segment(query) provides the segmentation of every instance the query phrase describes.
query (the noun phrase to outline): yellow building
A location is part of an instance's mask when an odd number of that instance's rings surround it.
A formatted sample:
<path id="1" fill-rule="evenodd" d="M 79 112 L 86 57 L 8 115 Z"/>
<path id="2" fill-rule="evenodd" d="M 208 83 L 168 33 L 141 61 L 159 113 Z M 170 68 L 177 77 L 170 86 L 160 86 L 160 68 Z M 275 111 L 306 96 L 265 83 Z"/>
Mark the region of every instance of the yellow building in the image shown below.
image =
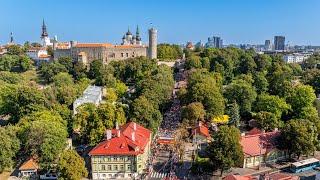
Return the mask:
<path id="1" fill-rule="evenodd" d="M 91 150 L 89 154 L 91 158 L 92 176 L 93 179 L 107 179 L 116 178 L 121 179 L 134 177 L 142 173 L 147 168 L 146 164 L 149 156 L 150 151 L 151 135 L 151 131 L 139 125 L 134 122 L 130 122 L 125 125 L 119 129 L 107 130 L 106 139 Z"/>
<path id="2" fill-rule="evenodd" d="M 277 130 L 270 132 L 265 132 L 261 131 L 258 129 L 254 128 L 247 134 L 241 136 L 241 144 L 243 149 L 244 157 L 243 168 L 257 167 L 258 166 L 264 163 L 271 163 L 287 158 L 288 155 L 286 151 L 277 148 L 278 138 L 280 136 L 280 132 Z"/>

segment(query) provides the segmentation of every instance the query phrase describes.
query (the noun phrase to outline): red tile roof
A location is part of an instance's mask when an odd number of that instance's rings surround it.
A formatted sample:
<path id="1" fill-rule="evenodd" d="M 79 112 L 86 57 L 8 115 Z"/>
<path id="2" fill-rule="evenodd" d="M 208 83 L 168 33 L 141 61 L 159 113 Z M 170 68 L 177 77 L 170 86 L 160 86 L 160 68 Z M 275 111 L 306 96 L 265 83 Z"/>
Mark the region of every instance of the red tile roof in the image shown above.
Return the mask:
<path id="1" fill-rule="evenodd" d="M 275 174 L 268 175 L 269 180 L 298 180 L 301 179 L 297 176 L 292 175 L 283 173 L 273 173 Z"/>
<path id="2" fill-rule="evenodd" d="M 279 137 L 280 133 L 279 131 L 275 131 L 271 132 L 268 132 L 250 135 L 246 135 L 241 137 L 241 142 L 240 142 L 243 148 L 243 151 L 245 156 L 254 156 L 261 155 L 267 153 L 276 148 L 277 138 Z"/>
<path id="3" fill-rule="evenodd" d="M 23 170 L 21 171 L 26 170 L 35 170 L 39 169 L 39 166 L 38 165 L 33 158 L 30 158 L 30 159 L 26 161 L 21 165 L 19 169 L 20 171 Z"/>
<path id="4" fill-rule="evenodd" d="M 251 129 L 250 131 L 245 134 L 247 135 L 253 135 L 262 133 L 263 131 L 255 127 L 256 128 Z"/>
<path id="5" fill-rule="evenodd" d="M 207 126 L 201 122 L 199 122 L 199 125 L 193 130 L 193 134 L 197 133 L 198 134 L 202 135 L 208 138 L 210 137 L 209 131 Z"/>
<path id="6" fill-rule="evenodd" d="M 145 148 L 150 140 L 151 138 L 151 131 L 133 122 L 130 122 L 125 125 L 118 130 L 114 129 L 112 131 L 112 138 L 108 140 L 107 139 L 102 142 L 90 151 L 89 155 L 135 155 L 143 153 Z M 118 131 L 120 132 L 120 136 L 118 136 Z M 136 126 L 136 130 L 134 130 L 134 126 Z M 132 136 L 134 136 L 134 140 L 133 138 Z"/>
<path id="7" fill-rule="evenodd" d="M 257 180 L 257 178 L 251 176 L 247 176 L 233 175 L 229 175 L 225 177 L 224 176 L 223 180 Z"/>

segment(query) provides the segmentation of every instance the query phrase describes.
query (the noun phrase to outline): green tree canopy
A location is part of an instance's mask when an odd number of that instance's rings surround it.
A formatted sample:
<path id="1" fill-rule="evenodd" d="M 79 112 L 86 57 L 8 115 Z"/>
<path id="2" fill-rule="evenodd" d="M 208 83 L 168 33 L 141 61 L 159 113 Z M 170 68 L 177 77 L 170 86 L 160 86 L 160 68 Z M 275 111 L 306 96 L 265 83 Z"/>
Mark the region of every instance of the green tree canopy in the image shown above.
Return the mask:
<path id="1" fill-rule="evenodd" d="M 0 127 L 0 173 L 7 169 L 11 169 L 13 167 L 14 163 L 14 159 L 16 155 L 20 148 L 20 141 L 17 137 L 16 132 L 17 132 L 15 127 L 13 126 L 8 126 L 4 127 Z"/>
<path id="2" fill-rule="evenodd" d="M 194 126 L 199 122 L 197 121 L 204 121 L 204 120 L 206 113 L 202 104 L 202 103 L 197 102 L 193 102 L 188 105 L 183 107 L 182 110 L 182 117 L 183 121 L 185 121 L 189 123 L 189 125 Z"/>
<path id="3" fill-rule="evenodd" d="M 208 155 L 214 167 L 221 170 L 221 176 L 223 172 L 224 171 L 229 169 L 232 167 L 241 165 L 243 161 L 243 153 L 242 148 L 240 144 L 240 131 L 236 128 L 233 126 L 220 126 L 219 131 L 213 135 L 213 139 L 214 139 L 209 145 L 207 149 Z"/>
<path id="4" fill-rule="evenodd" d="M 87 177 L 88 175 L 87 169 L 86 168 L 84 159 L 80 156 L 79 156 L 77 152 L 73 150 L 65 150 L 60 155 L 57 167 L 58 167 L 58 171 L 60 172 L 59 179 L 70 180 L 78 180 L 84 177 Z"/>
<path id="5" fill-rule="evenodd" d="M 281 118 L 282 114 L 286 113 L 290 108 L 290 105 L 287 104 L 286 101 L 278 96 L 270 95 L 266 94 L 262 94 L 260 95 L 259 95 L 255 104 L 254 109 L 256 112 L 265 111 L 273 113 L 276 117 L 277 119 Z"/>
<path id="6" fill-rule="evenodd" d="M 263 129 L 267 131 L 271 131 L 280 126 L 280 122 L 278 118 L 273 113 L 264 111 L 262 111 L 255 114 L 254 117 L 255 118 L 260 129 Z"/>

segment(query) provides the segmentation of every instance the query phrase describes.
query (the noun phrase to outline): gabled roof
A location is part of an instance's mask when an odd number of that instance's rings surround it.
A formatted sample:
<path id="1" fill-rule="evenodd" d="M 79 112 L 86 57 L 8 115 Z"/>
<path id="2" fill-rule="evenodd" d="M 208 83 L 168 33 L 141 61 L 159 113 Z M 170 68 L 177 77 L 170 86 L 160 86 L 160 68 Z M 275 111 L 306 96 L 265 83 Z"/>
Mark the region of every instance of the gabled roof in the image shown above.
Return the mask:
<path id="1" fill-rule="evenodd" d="M 257 180 L 257 178 L 251 176 L 247 176 L 233 175 L 229 175 L 225 177 L 224 176 L 223 180 Z"/>
<path id="2" fill-rule="evenodd" d="M 94 148 L 90 151 L 89 155 L 135 155 L 143 153 L 146 146 L 151 138 L 151 131 L 141 126 L 134 122 L 131 122 L 126 124 L 119 129 L 113 129 L 112 132 L 112 138 L 108 140 L 108 139 L 105 140 L 99 144 Z M 117 135 L 120 134 L 120 136 Z"/>
<path id="3" fill-rule="evenodd" d="M 296 176 L 284 173 L 275 173 L 273 174 L 272 174 L 268 176 L 269 180 L 298 180 L 300 179 L 299 176 Z"/>
<path id="4" fill-rule="evenodd" d="M 247 135 L 253 135 L 262 133 L 263 131 L 255 127 L 254 128 L 250 130 L 250 131 L 245 134 Z"/>
<path id="5" fill-rule="evenodd" d="M 241 137 L 241 143 L 243 150 L 245 156 L 255 156 L 265 154 L 273 150 L 274 149 L 276 149 L 277 143 L 277 139 L 280 135 L 280 132 L 278 131 L 273 131 L 271 132 L 264 132 L 257 134 L 250 135 L 246 135 Z"/>
<path id="6" fill-rule="evenodd" d="M 206 137 L 207 138 L 211 137 L 210 136 L 209 131 L 207 126 L 201 122 L 200 121 L 198 125 L 193 131 L 193 135 L 195 134 L 199 134 Z"/>
<path id="7" fill-rule="evenodd" d="M 39 169 L 39 166 L 38 165 L 33 158 L 31 158 L 29 159 L 22 164 L 19 169 L 20 171 L 23 170 L 21 171 L 26 170 L 35 170 Z"/>

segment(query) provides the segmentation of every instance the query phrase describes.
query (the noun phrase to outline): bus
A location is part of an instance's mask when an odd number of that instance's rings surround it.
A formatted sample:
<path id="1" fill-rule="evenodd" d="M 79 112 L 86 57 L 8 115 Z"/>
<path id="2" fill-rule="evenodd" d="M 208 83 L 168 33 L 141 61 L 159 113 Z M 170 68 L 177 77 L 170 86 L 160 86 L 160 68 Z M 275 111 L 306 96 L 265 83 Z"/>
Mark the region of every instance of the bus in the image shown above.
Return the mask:
<path id="1" fill-rule="evenodd" d="M 318 159 L 314 158 L 309 158 L 311 159 L 308 159 L 296 162 L 291 164 L 290 168 L 291 172 L 296 173 L 305 172 L 303 171 L 311 170 L 316 167 L 320 166 L 320 161 Z"/>

